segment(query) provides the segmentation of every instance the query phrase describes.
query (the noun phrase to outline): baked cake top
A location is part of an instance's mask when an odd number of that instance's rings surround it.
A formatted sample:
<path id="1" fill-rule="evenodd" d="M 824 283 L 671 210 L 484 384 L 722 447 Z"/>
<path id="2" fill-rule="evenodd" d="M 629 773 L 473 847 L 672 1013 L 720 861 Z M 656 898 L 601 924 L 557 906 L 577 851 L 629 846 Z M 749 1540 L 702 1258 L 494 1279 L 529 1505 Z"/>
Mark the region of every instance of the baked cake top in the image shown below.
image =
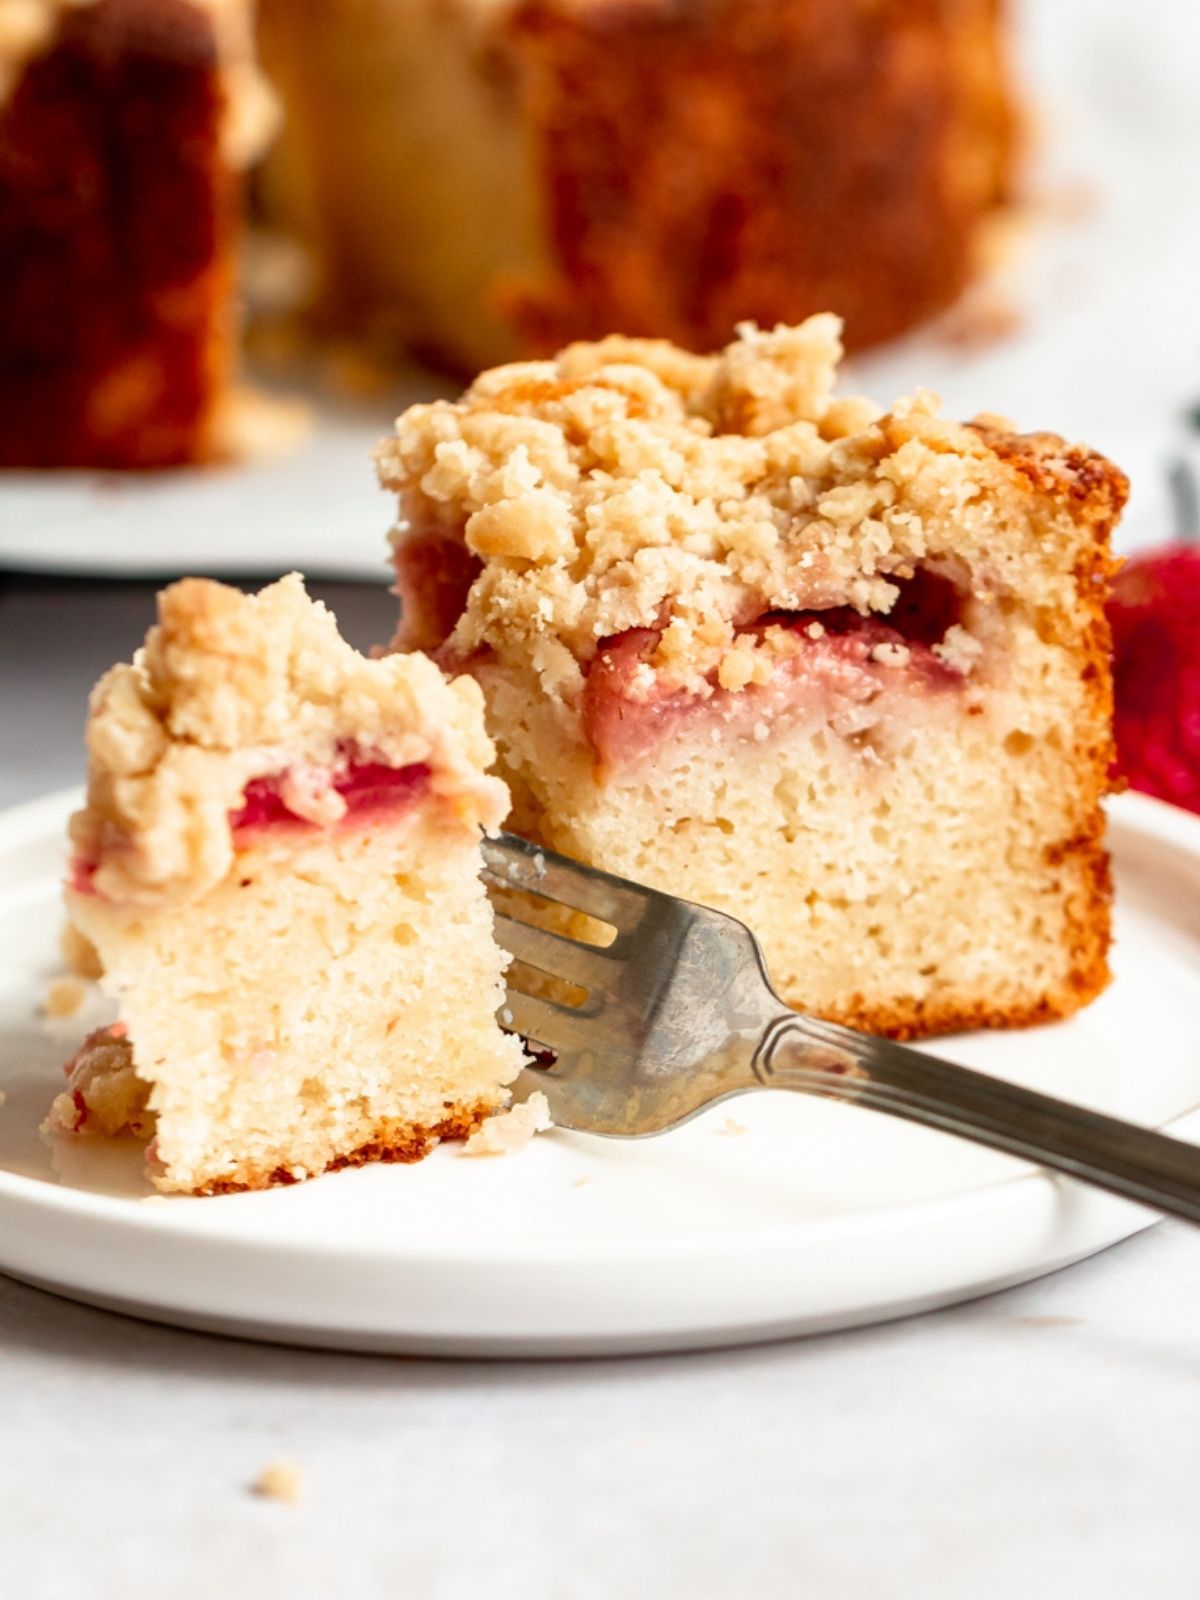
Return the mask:
<path id="1" fill-rule="evenodd" d="M 82 864 L 88 889 L 112 899 L 143 902 L 201 892 L 224 876 L 233 860 L 235 820 L 251 781 L 277 778 L 288 816 L 320 825 L 337 823 L 348 809 L 337 781 L 355 766 L 399 772 L 422 768 L 422 782 L 448 813 L 470 826 L 497 826 L 508 808 L 505 784 L 485 772 L 495 753 L 484 731 L 481 691 L 468 677 L 448 681 L 433 662 L 419 654 L 366 659 L 342 639 L 327 608 L 307 596 L 301 578 L 292 574 L 251 597 L 210 580 L 184 579 L 159 595 L 158 622 L 132 661 L 109 670 L 92 693 L 86 735 L 89 758 L 87 803 L 71 821 L 78 882 Z"/>
<path id="2" fill-rule="evenodd" d="M 279 125 L 279 110 L 275 95 L 259 69 L 255 54 L 252 0 L 190 0 L 194 9 L 209 18 L 223 88 L 222 147 L 225 158 L 233 167 L 244 168 L 262 154 Z M 176 5 L 155 7 L 154 0 L 143 0 L 132 6 L 125 0 L 0 0 L 0 109 L 16 85 L 27 63 L 56 45 L 62 25 L 74 14 L 106 4 L 117 11 L 120 27 L 113 30 L 113 42 L 152 41 L 157 48 L 169 50 L 178 34 L 180 48 L 187 48 Z"/>
<path id="3" fill-rule="evenodd" d="M 768 332 L 747 324 L 716 357 L 693 356 L 664 342 L 615 338 L 567 347 L 555 360 L 508 365 L 482 374 L 458 401 L 413 406 L 376 454 L 381 482 L 400 493 L 397 568 L 427 540 L 459 541 L 473 557 L 468 593 L 449 639 L 449 655 L 464 659 L 481 650 L 532 662 L 548 685 L 568 693 L 603 639 L 637 627 L 662 629 L 654 666 L 682 679 L 712 671 L 748 623 L 769 613 L 843 606 L 886 613 L 916 563 L 939 569 L 976 594 L 1017 593 L 1033 607 L 1062 609 L 1091 581 L 1099 593 L 1108 569 L 1107 536 L 1128 492 L 1124 476 L 1102 457 L 1048 434 L 1015 435 L 994 418 L 962 426 L 941 417 L 937 398 L 923 391 L 884 412 L 867 400 L 834 396 L 841 347 L 839 319 L 825 314 Z"/>

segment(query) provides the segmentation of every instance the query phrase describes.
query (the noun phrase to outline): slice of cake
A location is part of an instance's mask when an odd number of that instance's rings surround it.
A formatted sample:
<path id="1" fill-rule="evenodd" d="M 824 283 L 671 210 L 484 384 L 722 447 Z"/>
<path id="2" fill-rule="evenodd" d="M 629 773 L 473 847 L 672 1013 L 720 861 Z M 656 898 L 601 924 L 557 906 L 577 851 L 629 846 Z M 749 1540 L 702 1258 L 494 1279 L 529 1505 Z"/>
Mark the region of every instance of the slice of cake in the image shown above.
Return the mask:
<path id="1" fill-rule="evenodd" d="M 286 105 L 284 132 L 267 165 L 274 212 L 304 231 L 324 272 L 325 311 L 352 328 L 392 329 L 468 369 L 618 328 L 708 350 L 742 317 L 773 323 L 832 308 L 844 315 L 854 344 L 888 338 L 951 302 L 977 267 L 982 227 L 1009 187 L 1014 149 L 1003 10 L 996 0 L 688 0 L 305 0 L 261 0 L 263 57 Z"/>
<path id="2" fill-rule="evenodd" d="M 378 454 L 382 480 L 401 496 L 395 556 L 404 610 L 399 646 L 441 647 L 443 662 L 477 677 L 514 802 L 512 828 L 573 857 L 734 913 L 759 934 L 777 990 L 797 1008 L 900 1037 L 1065 1016 L 1106 984 L 1110 889 L 1102 806 L 1111 756 L 1109 638 L 1104 615 L 1110 532 L 1127 494 L 1123 475 L 1102 457 L 1048 434 L 1016 435 L 994 419 L 956 425 L 923 393 L 884 413 L 864 400 L 834 398 L 839 324 L 824 315 L 768 334 L 751 328 L 715 359 L 618 337 L 483 374 L 459 401 L 413 407 Z"/>
<path id="3" fill-rule="evenodd" d="M 208 459 L 223 453 L 238 334 L 236 264 L 242 168 L 263 145 L 274 123 L 273 102 L 253 66 L 251 0 L 3 0 L 0 4 L 0 467 L 150 468 Z"/>
<path id="4" fill-rule="evenodd" d="M 496 1024 L 505 959 L 491 938 L 491 911 L 480 881 L 479 827 L 495 827 L 507 808 L 504 784 L 485 770 L 494 753 L 484 733 L 478 686 L 465 677 L 448 683 L 433 662 L 415 654 L 368 661 L 341 640 L 331 616 L 291 576 L 250 598 L 216 583 L 185 579 L 160 596 L 159 622 L 133 662 L 109 671 L 94 691 L 87 733 L 90 760 L 87 805 L 71 822 L 74 860 L 66 899 L 72 923 L 99 952 L 105 988 L 119 997 L 119 1024 L 94 1035 L 74 1061 L 50 1122 L 57 1130 L 110 1132 L 143 1118 L 130 1074 L 143 1086 L 156 1127 L 148 1167 L 162 1190 L 206 1193 L 285 1182 L 370 1159 L 417 1160 L 439 1139 L 467 1136 L 499 1104 L 523 1057 Z"/>

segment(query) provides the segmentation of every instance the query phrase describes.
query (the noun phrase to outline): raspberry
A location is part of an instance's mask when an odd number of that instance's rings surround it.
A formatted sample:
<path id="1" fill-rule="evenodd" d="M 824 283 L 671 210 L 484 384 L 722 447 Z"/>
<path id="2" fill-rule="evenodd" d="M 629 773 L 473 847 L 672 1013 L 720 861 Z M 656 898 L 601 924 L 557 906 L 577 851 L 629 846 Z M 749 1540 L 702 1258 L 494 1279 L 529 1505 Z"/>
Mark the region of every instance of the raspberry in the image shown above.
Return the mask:
<path id="1" fill-rule="evenodd" d="M 1200 547 L 1176 545 L 1140 554 L 1129 561 L 1118 575 L 1109 605 L 1114 651 L 1115 729 L 1118 771 L 1132 787 L 1200 813 Z"/>

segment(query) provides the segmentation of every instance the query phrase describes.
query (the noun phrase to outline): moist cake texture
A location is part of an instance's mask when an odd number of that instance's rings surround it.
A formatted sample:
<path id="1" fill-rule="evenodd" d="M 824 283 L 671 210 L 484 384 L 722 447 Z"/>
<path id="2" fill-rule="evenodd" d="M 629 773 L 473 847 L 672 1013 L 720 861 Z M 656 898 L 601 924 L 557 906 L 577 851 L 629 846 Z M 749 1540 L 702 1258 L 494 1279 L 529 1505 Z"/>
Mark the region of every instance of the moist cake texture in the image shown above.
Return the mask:
<path id="1" fill-rule="evenodd" d="M 480 880 L 479 829 L 498 825 L 508 803 L 503 783 L 491 775 L 478 686 L 465 677 L 452 682 L 419 654 L 368 661 L 341 640 L 332 618 L 292 576 L 251 597 L 203 580 L 185 579 L 161 595 L 159 621 L 132 664 L 115 667 L 94 691 L 87 733 L 90 760 L 87 805 L 72 820 L 73 865 L 66 897 L 72 924 L 98 951 L 105 988 L 119 997 L 120 1023 L 93 1036 L 68 1067 L 69 1081 L 49 1120 L 56 1131 L 108 1133 L 139 1120 L 145 1108 L 128 1083 L 136 1076 L 155 1124 L 148 1168 L 162 1190 L 209 1192 L 286 1182 L 368 1159 L 416 1160 L 441 1138 L 466 1136 L 504 1100 L 523 1057 L 495 1023 L 505 958 L 493 941 L 491 911 Z"/>
<path id="2" fill-rule="evenodd" d="M 705 350 L 724 340 L 737 319 L 794 321 L 830 307 L 844 315 L 853 344 L 884 340 L 950 303 L 978 266 L 981 227 L 1009 188 L 1015 143 L 1004 48 L 1005 18 L 999 0 L 631 0 L 306 0 L 262 0 L 263 56 L 286 106 L 283 134 L 268 162 L 268 197 L 278 216 L 305 232 L 323 269 L 326 313 L 350 328 L 395 331 L 467 370 L 617 329 Z"/>
<path id="3" fill-rule="evenodd" d="M 236 279 L 242 168 L 261 148 L 275 120 L 270 97 L 253 64 L 249 0 L 9 0 L 0 7 L 0 467 L 152 468 L 209 459 L 224 453 L 226 403 L 237 362 L 238 310 Z"/>
<path id="4" fill-rule="evenodd" d="M 995 418 L 957 425 L 923 392 L 884 411 L 866 400 L 835 396 L 839 323 L 820 315 L 795 328 L 746 328 L 718 357 L 696 357 L 662 342 L 613 338 L 483 374 L 459 400 L 410 408 L 378 455 L 381 480 L 400 495 L 395 557 L 403 614 L 397 646 L 429 649 L 482 684 L 517 831 L 577 858 L 734 913 L 758 933 L 778 992 L 798 1008 L 900 1037 L 1065 1016 L 1106 984 L 1110 889 L 1102 807 L 1112 752 L 1109 640 L 1103 607 L 1111 565 L 1109 535 L 1127 494 L 1123 475 L 1101 456 L 1049 434 L 1017 434 Z"/>

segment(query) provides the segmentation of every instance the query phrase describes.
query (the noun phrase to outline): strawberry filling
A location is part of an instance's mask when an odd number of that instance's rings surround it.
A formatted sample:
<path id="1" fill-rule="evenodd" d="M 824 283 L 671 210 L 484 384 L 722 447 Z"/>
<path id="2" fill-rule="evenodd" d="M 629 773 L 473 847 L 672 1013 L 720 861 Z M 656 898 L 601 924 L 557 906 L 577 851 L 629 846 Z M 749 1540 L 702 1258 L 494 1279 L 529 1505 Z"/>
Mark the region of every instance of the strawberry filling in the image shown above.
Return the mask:
<path id="1" fill-rule="evenodd" d="M 798 720 L 819 718 L 846 733 L 869 724 L 867 708 L 888 690 L 922 696 L 956 689 L 965 675 L 934 651 L 961 615 L 960 598 L 952 583 L 935 574 L 922 572 L 901 585 L 901 595 L 887 617 L 861 614 L 849 607 L 767 613 L 738 632 L 760 641 L 770 628 L 787 635 L 785 647 L 773 653 L 768 679 L 734 690 L 720 686 L 715 668 L 700 686 L 681 687 L 660 677 L 651 664 L 662 634 L 659 628 L 633 629 L 602 641 L 588 671 L 582 707 L 583 731 L 603 768 L 610 771 L 635 766 L 666 739 L 718 728 L 722 736 L 759 740 Z"/>
<path id="2" fill-rule="evenodd" d="M 93 881 L 98 867 L 98 861 L 77 856 L 70 863 L 67 878 L 68 887 L 74 892 L 83 895 L 93 895 L 97 892 Z"/>
<path id="3" fill-rule="evenodd" d="M 352 760 L 333 772 L 323 768 L 293 768 L 267 777 L 251 780 L 244 789 L 241 806 L 228 815 L 236 846 L 241 847 L 266 830 L 343 826 L 395 817 L 426 796 L 432 769 L 423 762 L 395 768 L 382 763 Z M 94 879 L 100 862 L 78 854 L 69 865 L 68 881 L 72 891 L 85 895 L 97 894 Z"/>
<path id="4" fill-rule="evenodd" d="M 431 768 L 423 762 L 397 768 L 374 762 L 351 762 L 346 768 L 333 774 L 324 789 L 337 794 L 346 807 L 338 825 L 354 821 L 373 820 L 405 809 L 427 793 Z M 252 780 L 244 790 L 242 807 L 230 814 L 230 823 L 235 835 L 281 826 L 320 826 L 313 818 L 297 809 L 296 789 L 297 777 L 294 771 Z"/>

